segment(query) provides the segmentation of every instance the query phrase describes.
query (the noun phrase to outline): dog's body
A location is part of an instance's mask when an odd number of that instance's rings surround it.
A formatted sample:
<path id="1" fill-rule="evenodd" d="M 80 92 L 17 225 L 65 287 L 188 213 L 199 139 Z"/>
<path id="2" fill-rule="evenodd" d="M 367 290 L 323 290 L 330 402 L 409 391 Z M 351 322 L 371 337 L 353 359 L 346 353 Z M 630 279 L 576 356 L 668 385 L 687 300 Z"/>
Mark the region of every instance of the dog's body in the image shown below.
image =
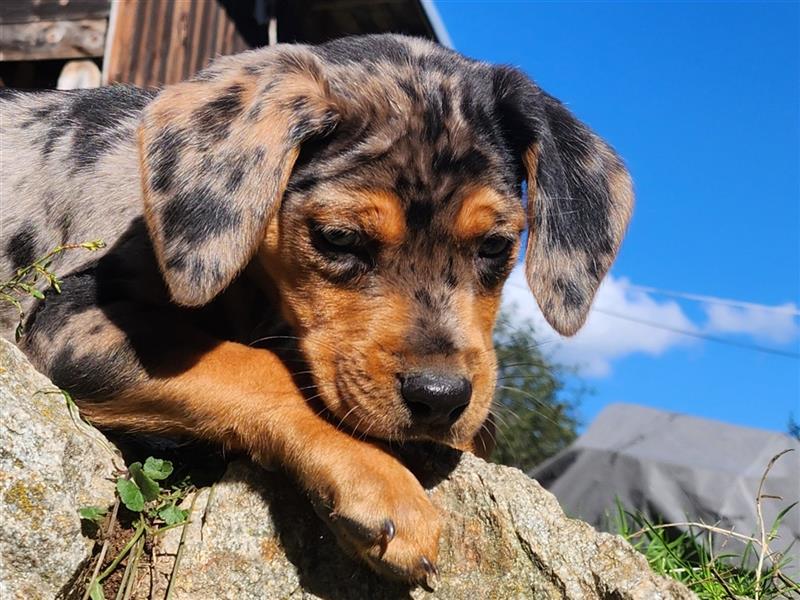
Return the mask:
<path id="1" fill-rule="evenodd" d="M 30 262 L 60 244 L 100 239 L 107 245 L 99 254 L 67 251 L 53 265 L 64 290 L 34 305 L 27 300 L 23 350 L 56 384 L 72 392 L 88 416 L 100 426 L 199 437 L 248 452 L 256 461 L 281 463 L 313 495 L 342 544 L 384 574 L 419 582 L 434 570 L 439 536 L 438 516 L 418 482 L 377 440 L 430 439 L 473 450 L 487 417 L 496 379 L 491 334 L 503 281 L 513 265 L 526 218 L 519 199 L 522 180 L 529 185 L 527 263 L 529 282 L 548 320 L 564 334 L 578 329 L 622 239 L 632 202 L 629 178 L 614 152 L 521 73 L 476 62 L 427 42 L 395 35 L 342 39 L 319 47 L 280 46 L 217 60 L 194 80 L 153 93 L 123 86 L 68 93 L 4 93 L 0 98 L 2 121 L 2 237 L 0 277 Z M 1 313 L 3 335 L 13 337 L 16 312 Z M 298 347 L 281 352 L 289 339 Z"/>

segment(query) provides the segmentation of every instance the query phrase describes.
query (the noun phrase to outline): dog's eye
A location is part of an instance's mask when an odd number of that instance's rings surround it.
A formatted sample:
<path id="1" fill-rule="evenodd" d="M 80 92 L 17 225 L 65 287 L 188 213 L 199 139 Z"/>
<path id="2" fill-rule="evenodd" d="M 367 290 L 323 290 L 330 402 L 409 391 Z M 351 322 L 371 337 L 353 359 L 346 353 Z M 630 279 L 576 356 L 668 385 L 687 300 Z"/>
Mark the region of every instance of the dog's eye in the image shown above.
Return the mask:
<path id="1" fill-rule="evenodd" d="M 360 234 L 356 231 L 343 229 L 329 229 L 325 228 L 320 230 L 320 235 L 326 243 L 334 249 L 345 251 L 351 250 L 360 244 L 361 240 Z"/>
<path id="2" fill-rule="evenodd" d="M 494 235 L 486 238 L 481 245 L 478 252 L 479 256 L 483 258 L 487 258 L 491 259 L 498 258 L 507 253 L 512 244 L 512 240 L 504 236 L 498 235 Z"/>

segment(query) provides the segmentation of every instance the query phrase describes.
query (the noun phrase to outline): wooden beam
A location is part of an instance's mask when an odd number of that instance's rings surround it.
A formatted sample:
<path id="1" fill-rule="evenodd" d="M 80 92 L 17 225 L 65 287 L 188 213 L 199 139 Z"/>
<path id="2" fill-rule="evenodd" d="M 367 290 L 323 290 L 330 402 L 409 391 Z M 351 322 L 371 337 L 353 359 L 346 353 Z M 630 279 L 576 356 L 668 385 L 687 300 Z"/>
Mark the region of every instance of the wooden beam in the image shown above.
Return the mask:
<path id="1" fill-rule="evenodd" d="M 110 0 L 0 0 L 0 24 L 25 23 L 41 21 L 98 19 L 107 18 L 110 10 Z"/>
<path id="2" fill-rule="evenodd" d="M 107 25 L 107 19 L 93 19 L 89 20 L 65 21 L 44 21 L 20 24 L 0 24 L 0 61 L 58 59 L 71 58 L 98 57 L 103 55 Z"/>

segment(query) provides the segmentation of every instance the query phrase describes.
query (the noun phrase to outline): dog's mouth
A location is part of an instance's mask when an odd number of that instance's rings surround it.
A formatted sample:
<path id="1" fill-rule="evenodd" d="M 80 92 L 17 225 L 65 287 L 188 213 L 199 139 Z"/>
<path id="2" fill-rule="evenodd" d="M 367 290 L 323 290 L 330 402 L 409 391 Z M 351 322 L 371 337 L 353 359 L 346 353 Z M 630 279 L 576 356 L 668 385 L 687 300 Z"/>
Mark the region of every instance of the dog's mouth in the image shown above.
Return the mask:
<path id="1" fill-rule="evenodd" d="M 303 353 L 307 357 L 305 373 L 313 379 L 313 385 L 303 385 L 304 392 L 317 410 L 322 409 L 332 424 L 359 439 L 371 438 L 393 442 L 427 441 L 456 446 L 472 439 L 487 417 L 491 398 L 486 399 L 485 383 L 481 378 L 462 375 L 453 366 L 449 371 L 444 363 L 420 363 L 410 371 L 403 368 L 407 363 L 393 354 L 377 350 L 370 353 L 350 349 L 334 348 L 332 344 L 306 339 Z M 473 390 L 473 381 L 478 385 Z"/>

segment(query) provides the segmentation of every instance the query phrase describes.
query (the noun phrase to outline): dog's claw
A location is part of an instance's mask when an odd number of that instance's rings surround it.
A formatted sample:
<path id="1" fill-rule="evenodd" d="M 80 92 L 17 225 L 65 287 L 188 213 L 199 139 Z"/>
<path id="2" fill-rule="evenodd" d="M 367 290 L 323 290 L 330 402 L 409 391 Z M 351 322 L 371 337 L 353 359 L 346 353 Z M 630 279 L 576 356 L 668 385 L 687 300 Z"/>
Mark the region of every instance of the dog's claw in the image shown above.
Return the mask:
<path id="1" fill-rule="evenodd" d="M 385 553 L 390 542 L 394 539 L 396 532 L 396 528 L 392 519 L 387 518 L 384 521 L 382 526 L 379 544 L 380 546 L 380 556 L 382 557 Z"/>
<path id="2" fill-rule="evenodd" d="M 438 570 L 434 564 L 426 557 L 423 556 L 420 560 L 420 563 L 422 568 L 426 574 L 425 579 L 422 585 L 430 592 L 434 591 L 434 586 L 431 585 L 431 579 L 438 584 L 439 575 Z"/>
<path id="3" fill-rule="evenodd" d="M 438 571 L 435 565 L 431 563 L 427 557 L 421 557 L 421 563 L 423 568 L 427 574 L 438 578 Z"/>

